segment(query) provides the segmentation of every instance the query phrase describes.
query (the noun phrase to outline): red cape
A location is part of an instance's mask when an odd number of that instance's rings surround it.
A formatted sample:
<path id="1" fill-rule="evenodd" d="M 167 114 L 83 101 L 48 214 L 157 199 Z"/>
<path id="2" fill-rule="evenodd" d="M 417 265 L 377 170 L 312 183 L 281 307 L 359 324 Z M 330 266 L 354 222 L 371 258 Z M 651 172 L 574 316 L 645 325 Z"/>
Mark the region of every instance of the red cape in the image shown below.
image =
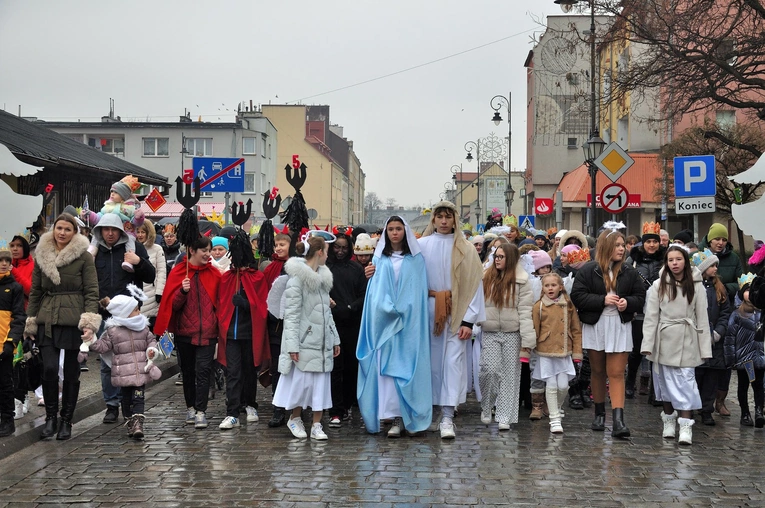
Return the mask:
<path id="1" fill-rule="evenodd" d="M 168 275 L 159 308 L 154 330 L 154 334 L 159 337 L 167 330 L 172 333 L 175 333 L 175 319 L 172 319 L 172 302 L 176 293 L 180 290 L 182 282 L 186 277 L 186 268 L 188 265 L 188 275 L 190 279 L 197 273 L 203 286 L 212 302 L 217 302 L 218 289 L 221 276 L 219 270 L 210 263 L 203 266 L 196 266 L 188 263 L 187 258 L 179 264 L 176 264 Z M 215 309 L 210 309 L 213 313 Z"/>
<path id="2" fill-rule="evenodd" d="M 270 345 L 267 339 L 267 326 L 266 328 L 268 286 L 264 274 L 254 269 L 247 268 L 237 274 L 237 270 L 229 270 L 222 275 L 216 305 L 218 315 L 219 343 L 217 359 L 223 366 L 227 366 L 226 351 L 227 332 L 234 312 L 232 301 L 234 295 L 239 289 L 239 284 L 243 287 L 250 303 L 250 311 L 252 322 L 252 343 L 254 366 L 262 366 L 270 360 Z"/>
<path id="3" fill-rule="evenodd" d="M 263 272 L 269 289 L 271 287 L 274 281 L 278 278 L 287 259 L 278 258 L 275 253 L 272 257 L 271 263 L 267 265 Z"/>

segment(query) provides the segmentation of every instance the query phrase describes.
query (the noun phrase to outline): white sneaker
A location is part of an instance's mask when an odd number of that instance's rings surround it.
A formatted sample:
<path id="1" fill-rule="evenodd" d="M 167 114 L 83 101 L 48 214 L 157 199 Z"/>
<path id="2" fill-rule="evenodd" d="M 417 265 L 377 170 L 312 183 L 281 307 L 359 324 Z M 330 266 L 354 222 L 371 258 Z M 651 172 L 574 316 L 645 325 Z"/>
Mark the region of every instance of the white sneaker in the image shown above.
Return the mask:
<path id="1" fill-rule="evenodd" d="M 317 422 L 312 425 L 311 432 L 311 439 L 316 440 L 327 440 L 328 436 L 324 432 L 322 426 L 320 422 Z"/>
<path id="2" fill-rule="evenodd" d="M 23 405 L 23 403 L 17 399 L 14 398 L 15 405 L 14 414 L 14 419 L 17 420 L 22 418 L 24 414 Z"/>
<path id="3" fill-rule="evenodd" d="M 205 412 L 199 411 L 197 411 L 195 415 L 195 420 L 194 424 L 195 428 L 200 429 L 207 428 L 208 426 L 208 421 L 207 421 Z"/>
<path id="4" fill-rule="evenodd" d="M 559 417 L 555 418 L 551 418 L 550 421 L 550 432 L 554 434 L 562 434 L 563 432 L 563 428 L 561 424 L 561 421 Z"/>
<path id="5" fill-rule="evenodd" d="M 692 427 L 695 422 L 693 419 L 682 418 L 678 418 L 679 428 L 679 438 L 678 443 L 685 445 L 692 445 Z"/>
<path id="6" fill-rule="evenodd" d="M 498 424 L 498 430 L 502 431 L 509 430 L 510 430 L 510 423 L 500 422 Z"/>
<path id="7" fill-rule="evenodd" d="M 662 411 L 661 416 L 664 425 L 663 430 L 662 438 L 674 439 L 676 434 L 676 421 L 678 416 L 676 411 L 669 415 L 668 415 Z"/>
<path id="8" fill-rule="evenodd" d="M 259 421 L 259 417 L 257 411 L 254 407 L 250 406 L 246 406 L 246 415 L 247 413 L 246 421 L 249 423 L 257 422 Z"/>
<path id="9" fill-rule="evenodd" d="M 401 435 L 403 425 L 401 419 L 402 418 L 395 418 L 393 423 L 387 434 L 387 438 L 399 438 Z"/>
<path id="10" fill-rule="evenodd" d="M 444 417 L 439 425 L 440 435 L 442 439 L 454 439 L 456 436 L 455 431 L 455 427 L 451 418 Z"/>
<path id="11" fill-rule="evenodd" d="M 301 417 L 291 418 L 287 421 L 287 425 L 294 437 L 303 439 L 307 437 L 303 423 Z"/>
<path id="12" fill-rule="evenodd" d="M 490 424 L 492 419 L 490 411 L 489 413 L 487 413 L 482 411 L 481 414 L 481 419 L 482 423 L 486 424 Z"/>
<path id="13" fill-rule="evenodd" d="M 23 404 L 23 414 L 25 415 L 28 413 L 29 409 L 29 397 L 27 396 L 24 401 Z"/>
<path id="14" fill-rule="evenodd" d="M 196 411 L 195 411 L 194 407 L 188 407 L 187 410 L 185 421 L 186 424 L 194 424 L 195 422 Z"/>
<path id="15" fill-rule="evenodd" d="M 219 429 L 224 430 L 240 427 L 239 419 L 231 416 L 227 416 L 222 422 L 219 426 Z"/>

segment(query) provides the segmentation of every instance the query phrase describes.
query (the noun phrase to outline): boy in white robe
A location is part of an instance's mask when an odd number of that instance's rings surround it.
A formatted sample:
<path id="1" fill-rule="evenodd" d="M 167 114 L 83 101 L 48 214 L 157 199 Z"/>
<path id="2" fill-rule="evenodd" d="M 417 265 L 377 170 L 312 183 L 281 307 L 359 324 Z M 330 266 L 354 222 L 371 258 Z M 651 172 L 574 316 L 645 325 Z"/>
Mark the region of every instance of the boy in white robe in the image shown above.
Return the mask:
<path id="1" fill-rule="evenodd" d="M 442 414 L 431 427 L 432 431 L 439 430 L 442 438 L 452 439 L 456 436 L 453 421 L 455 406 L 466 401 L 467 371 L 466 344 L 472 337 L 472 325 L 485 321 L 485 313 L 482 282 L 483 269 L 476 250 L 456 228 L 457 209 L 455 205 L 446 200 L 434 205 L 430 223 L 419 243 L 426 266 L 429 295 L 429 313 L 433 325 L 431 339 L 431 372 L 434 406 L 441 406 Z"/>

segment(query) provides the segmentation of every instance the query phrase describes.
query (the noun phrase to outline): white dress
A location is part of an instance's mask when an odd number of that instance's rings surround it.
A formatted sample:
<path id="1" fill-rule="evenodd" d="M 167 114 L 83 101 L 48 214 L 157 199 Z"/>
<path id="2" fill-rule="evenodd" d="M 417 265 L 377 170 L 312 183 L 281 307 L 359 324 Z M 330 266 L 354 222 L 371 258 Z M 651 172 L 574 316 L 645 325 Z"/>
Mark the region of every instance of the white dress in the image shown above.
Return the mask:
<path id="1" fill-rule="evenodd" d="M 459 339 L 457 334 L 451 333 L 451 317 L 449 317 L 440 336 L 431 335 L 431 373 L 433 393 L 433 404 L 440 406 L 455 406 L 466 401 L 467 385 L 467 369 L 466 342 Z M 451 290 L 452 258 L 452 251 L 454 244 L 453 234 L 434 233 L 422 238 L 418 241 L 426 266 L 429 290 L 436 291 Z M 472 323 L 479 323 L 485 321 L 485 307 L 482 282 L 478 288 L 462 320 Z M 435 298 L 428 298 L 430 320 L 433 324 L 435 317 Z"/>
<path id="2" fill-rule="evenodd" d="M 593 325 L 582 323 L 582 348 L 609 353 L 631 352 L 633 348 L 632 335 L 632 322 L 622 323 L 618 309 L 615 305 L 608 305 L 604 309 L 597 323 Z M 613 291 L 608 294 L 615 294 Z"/>

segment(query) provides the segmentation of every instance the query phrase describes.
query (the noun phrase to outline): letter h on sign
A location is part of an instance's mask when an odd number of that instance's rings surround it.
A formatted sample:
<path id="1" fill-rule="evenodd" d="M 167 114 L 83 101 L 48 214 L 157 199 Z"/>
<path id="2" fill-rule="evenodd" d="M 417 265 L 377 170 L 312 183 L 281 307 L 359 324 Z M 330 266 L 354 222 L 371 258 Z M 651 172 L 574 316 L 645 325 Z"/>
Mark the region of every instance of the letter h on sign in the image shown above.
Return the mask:
<path id="1" fill-rule="evenodd" d="M 675 197 L 693 197 L 716 196 L 716 184 L 715 159 L 713 155 L 703 155 L 700 156 L 674 157 Z"/>

